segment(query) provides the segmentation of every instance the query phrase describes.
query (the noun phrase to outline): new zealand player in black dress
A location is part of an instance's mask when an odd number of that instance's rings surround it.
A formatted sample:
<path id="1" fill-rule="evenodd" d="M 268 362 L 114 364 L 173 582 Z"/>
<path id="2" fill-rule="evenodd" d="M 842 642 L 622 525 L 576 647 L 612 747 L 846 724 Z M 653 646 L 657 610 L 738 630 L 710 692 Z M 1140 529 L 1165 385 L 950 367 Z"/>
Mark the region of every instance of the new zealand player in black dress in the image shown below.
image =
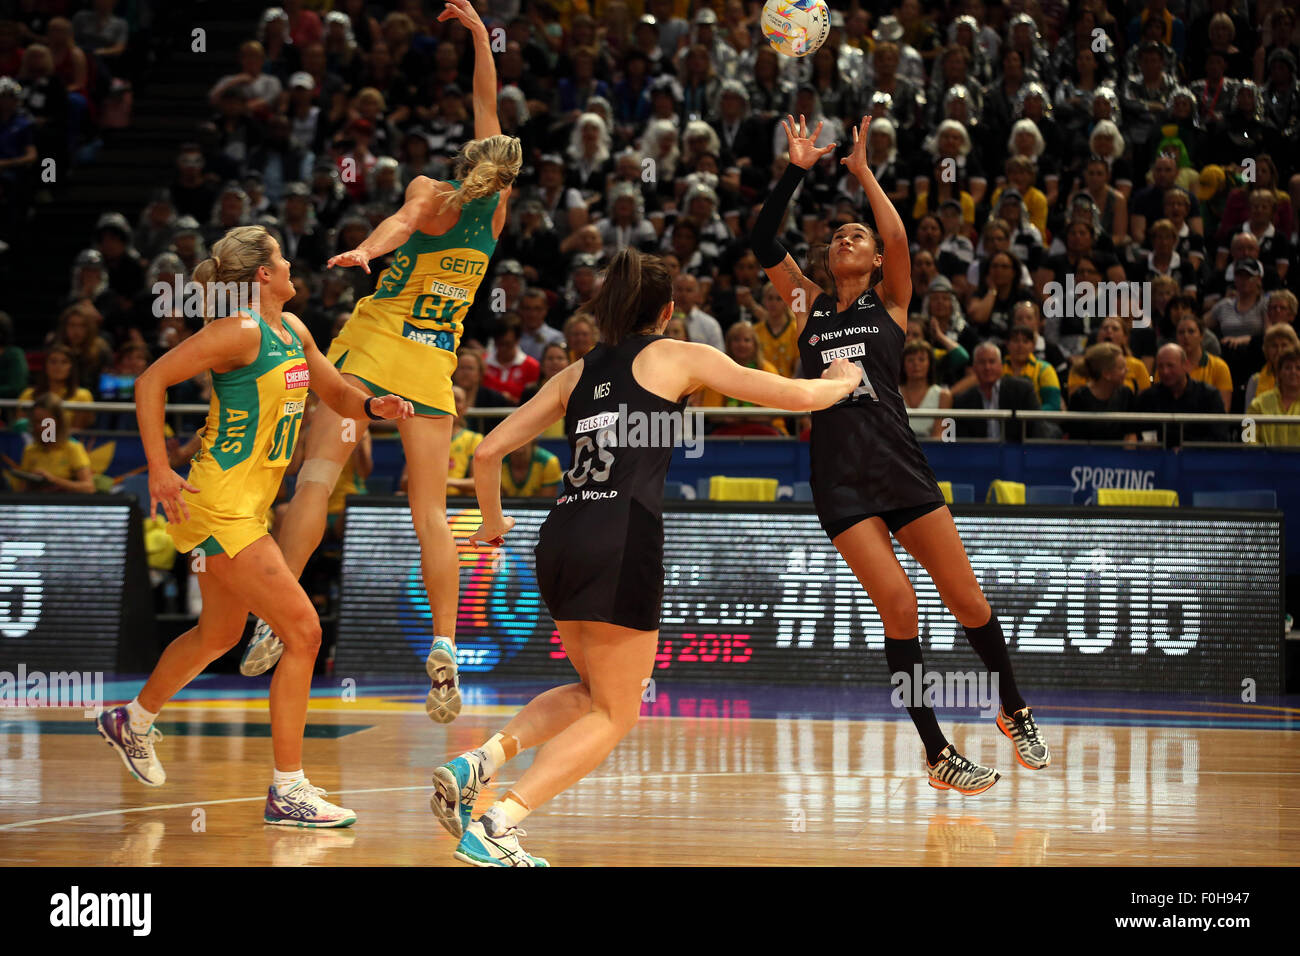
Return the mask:
<path id="1" fill-rule="evenodd" d="M 791 379 L 739 366 L 713 346 L 678 341 L 661 336 L 674 310 L 671 277 L 660 259 L 628 249 L 613 257 L 602 287 L 587 308 L 600 328 L 601 343 L 542 387 L 538 394 L 494 429 L 475 450 L 474 473 L 483 523 L 469 541 L 498 546 L 515 522 L 501 513 L 500 478 L 502 458 L 563 417 L 572 455 L 560 497 L 541 528 L 535 554 L 539 588 L 580 681 L 549 690 L 533 700 L 484 745 L 435 770 L 431 808 L 446 829 L 460 839 L 455 858 L 480 866 L 546 866 L 520 848 L 518 823 L 529 813 L 594 770 L 638 721 L 643 683 L 654 667 L 663 590 L 663 486 L 674 443 L 680 441 L 686 397 L 703 386 L 760 405 L 792 410 L 823 409 L 849 395 L 861 379 L 859 368 L 845 361 L 831 363 L 819 380 Z M 519 751 L 547 743 L 507 795 L 476 820 L 470 818 L 481 783 Z M 620 433 L 635 447 L 618 447 Z"/>
<path id="2" fill-rule="evenodd" d="M 930 466 L 910 427 L 898 383 L 912 289 L 909 244 L 901 219 L 866 163 L 867 117 L 855 130 L 853 150 L 841 161 L 863 186 L 880 234 L 863 224 L 845 224 L 836 230 L 826 255 L 832 288 L 829 294 L 806 277 L 774 237 L 794 192 L 809 168 L 838 144 L 815 147 L 821 125 L 809 136 L 804 117 L 785 119 L 791 162 L 760 213 L 750 237 L 759 262 L 796 315 L 803 375 L 817 375 L 828 362 L 846 358 L 862 367 L 863 381 L 847 399 L 812 415 L 811 472 L 814 503 L 822 526 L 869 595 L 884 625 L 887 663 L 892 673 L 912 674 L 921 661 L 916 593 L 893 551 L 890 534 L 929 572 L 944 602 L 961 623 L 972 646 L 998 681 L 1001 703 L 996 725 L 1015 743 L 1017 760 L 1031 770 L 1047 767 L 1051 757 L 1031 713 L 1017 687 L 1000 624 L 982 592 Z M 990 788 L 1001 775 L 962 757 L 944 736 L 932 708 L 923 704 L 907 708 L 925 744 L 930 785 L 974 795 Z"/>

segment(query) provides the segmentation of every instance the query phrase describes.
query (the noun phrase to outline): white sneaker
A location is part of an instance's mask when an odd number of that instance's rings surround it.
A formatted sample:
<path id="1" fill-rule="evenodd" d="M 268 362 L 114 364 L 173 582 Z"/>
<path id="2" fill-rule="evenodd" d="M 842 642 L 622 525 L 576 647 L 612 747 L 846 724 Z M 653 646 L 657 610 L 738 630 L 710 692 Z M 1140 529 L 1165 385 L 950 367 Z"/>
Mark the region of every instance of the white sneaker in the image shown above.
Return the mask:
<path id="1" fill-rule="evenodd" d="M 154 745 L 163 739 L 162 733 L 153 726 L 144 734 L 137 734 L 132 730 L 127 708 L 120 706 L 101 713 L 96 722 L 97 731 L 119 754 L 128 771 L 139 781 L 148 786 L 162 786 L 166 779 L 166 774 L 155 752 Z"/>
<path id="2" fill-rule="evenodd" d="M 434 641 L 426 662 L 426 671 L 432 683 L 432 687 L 426 699 L 426 714 L 437 723 L 451 723 L 461 711 L 462 703 L 459 688 L 458 666 L 455 646 L 444 638 Z"/>
<path id="3" fill-rule="evenodd" d="M 263 820 L 266 824 L 302 827 L 347 827 L 356 822 L 356 815 L 354 811 L 336 806 L 324 799 L 325 790 L 312 786 L 305 777 L 283 794 L 273 784 L 269 789 Z"/>
<path id="4" fill-rule="evenodd" d="M 549 867 L 549 863 L 543 858 L 531 856 L 522 849 L 517 838 L 527 834 L 520 827 L 512 827 L 497 836 L 489 836 L 481 820 L 469 823 L 454 853 L 455 859 L 480 867 Z"/>

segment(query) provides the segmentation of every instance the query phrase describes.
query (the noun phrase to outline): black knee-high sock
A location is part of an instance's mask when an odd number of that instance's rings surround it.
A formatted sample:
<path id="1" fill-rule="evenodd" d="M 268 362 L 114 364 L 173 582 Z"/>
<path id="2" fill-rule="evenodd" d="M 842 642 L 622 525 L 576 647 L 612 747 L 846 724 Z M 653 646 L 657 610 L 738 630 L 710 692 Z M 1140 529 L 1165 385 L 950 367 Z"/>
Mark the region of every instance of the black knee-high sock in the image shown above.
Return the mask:
<path id="1" fill-rule="evenodd" d="M 918 706 L 908 706 L 907 710 L 922 739 L 929 763 L 937 763 L 940 754 L 948 745 L 948 741 L 940 728 L 934 709 L 925 704 Z M 902 672 L 911 677 L 917 664 L 924 670 L 922 655 L 918 637 L 904 640 L 887 638 L 885 642 L 886 660 L 892 674 Z"/>
<path id="2" fill-rule="evenodd" d="M 1004 636 L 995 611 L 993 611 L 988 622 L 978 628 L 964 627 L 967 638 L 991 674 L 997 674 L 999 693 L 1003 708 L 1010 715 L 1027 705 L 1018 691 Z"/>

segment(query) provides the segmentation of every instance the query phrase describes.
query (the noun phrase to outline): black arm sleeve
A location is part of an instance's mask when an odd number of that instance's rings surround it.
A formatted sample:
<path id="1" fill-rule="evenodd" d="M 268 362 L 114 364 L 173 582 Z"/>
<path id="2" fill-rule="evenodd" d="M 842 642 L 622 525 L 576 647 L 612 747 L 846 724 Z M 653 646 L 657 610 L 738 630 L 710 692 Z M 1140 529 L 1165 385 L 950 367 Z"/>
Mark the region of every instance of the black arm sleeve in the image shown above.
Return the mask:
<path id="1" fill-rule="evenodd" d="M 777 231 L 786 213 L 795 189 L 805 178 L 807 171 L 793 163 L 789 163 L 784 173 L 764 203 L 750 235 L 750 243 L 762 268 L 769 269 L 779 265 L 788 253 L 777 240 Z"/>

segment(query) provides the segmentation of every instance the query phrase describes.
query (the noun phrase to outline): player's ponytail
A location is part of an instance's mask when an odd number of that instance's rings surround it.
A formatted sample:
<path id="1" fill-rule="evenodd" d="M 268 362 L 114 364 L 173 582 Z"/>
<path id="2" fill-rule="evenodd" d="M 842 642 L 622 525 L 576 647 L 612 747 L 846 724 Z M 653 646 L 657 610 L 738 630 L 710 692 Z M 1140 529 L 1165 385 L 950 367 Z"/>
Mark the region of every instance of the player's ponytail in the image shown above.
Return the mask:
<path id="1" fill-rule="evenodd" d="M 257 269 L 270 265 L 275 249 L 274 241 L 265 226 L 238 227 L 231 230 L 213 246 L 211 256 L 198 264 L 193 273 L 193 281 L 203 286 L 203 320 L 205 325 L 213 319 L 222 317 L 249 300 L 249 296 L 240 296 L 239 284 L 255 285 Z"/>
<path id="2" fill-rule="evenodd" d="M 661 311 L 672 300 L 672 280 L 667 268 L 659 257 L 643 254 L 631 247 L 626 247 L 615 255 L 607 267 L 601 287 L 585 309 L 593 315 L 602 341 L 613 346 L 630 335 L 653 328 Z"/>
<path id="3" fill-rule="evenodd" d="M 466 143 L 456 160 L 456 178 L 461 180 L 460 188 L 445 194 L 441 211 L 452 209 L 459 211 L 466 203 L 498 193 L 514 182 L 522 166 L 522 146 L 516 137 L 499 134 Z"/>

